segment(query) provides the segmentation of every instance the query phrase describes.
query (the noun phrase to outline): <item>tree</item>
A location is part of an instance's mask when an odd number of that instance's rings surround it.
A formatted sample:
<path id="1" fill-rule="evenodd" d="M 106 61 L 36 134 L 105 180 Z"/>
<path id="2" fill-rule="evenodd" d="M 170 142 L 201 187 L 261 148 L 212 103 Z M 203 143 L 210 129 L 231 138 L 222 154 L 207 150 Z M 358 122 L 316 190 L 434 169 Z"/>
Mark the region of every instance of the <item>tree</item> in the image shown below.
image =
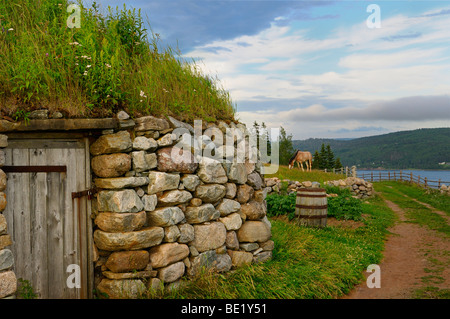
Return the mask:
<path id="1" fill-rule="evenodd" d="M 321 149 L 319 155 L 319 160 L 318 165 L 319 163 L 319 169 L 323 169 L 327 168 L 327 158 L 328 158 L 326 150 L 325 144 L 322 144 Z"/>
<path id="2" fill-rule="evenodd" d="M 312 168 L 315 169 L 320 169 L 320 161 L 321 161 L 319 152 L 316 150 L 313 156 Z"/>
<path id="3" fill-rule="evenodd" d="M 325 164 L 327 169 L 333 169 L 335 166 L 335 160 L 333 151 L 331 149 L 330 145 L 328 144 L 326 148 L 326 158 L 324 161 L 326 160 L 326 164 Z"/>
<path id="4" fill-rule="evenodd" d="M 342 163 L 341 162 L 339 157 L 337 158 L 336 159 L 334 166 L 335 169 L 339 169 L 343 167 Z"/>
<path id="5" fill-rule="evenodd" d="M 287 134 L 284 128 L 280 126 L 279 145 L 279 163 L 282 165 L 287 165 L 289 164 L 289 160 L 292 156 L 294 153 L 294 149 L 292 143 L 292 134 L 287 135 Z"/>

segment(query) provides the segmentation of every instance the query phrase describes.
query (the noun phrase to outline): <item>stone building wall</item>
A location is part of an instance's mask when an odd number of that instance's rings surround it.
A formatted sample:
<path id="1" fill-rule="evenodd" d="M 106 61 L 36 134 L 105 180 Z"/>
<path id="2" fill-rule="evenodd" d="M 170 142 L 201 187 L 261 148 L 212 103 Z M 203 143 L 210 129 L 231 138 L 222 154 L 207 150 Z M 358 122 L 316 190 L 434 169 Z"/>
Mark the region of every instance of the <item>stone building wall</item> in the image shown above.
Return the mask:
<path id="1" fill-rule="evenodd" d="M 159 290 L 164 284 L 167 289 L 179 286 L 183 276 L 195 276 L 204 268 L 219 272 L 226 272 L 237 267 L 271 259 L 274 244 L 271 239 L 271 226 L 266 216 L 265 189 L 264 180 L 260 174 L 261 164 L 247 153 L 244 163 L 231 158 L 225 163 L 204 155 L 218 152 L 228 154 L 227 147 L 223 146 L 216 137 L 227 132 L 227 128 L 239 129 L 243 136 L 250 134 L 242 124 L 228 124 L 221 122 L 216 125 L 204 123 L 199 127 L 180 122 L 170 117 L 166 120 L 149 116 L 132 121 L 123 113 L 118 115 L 122 122 L 128 121 L 123 130 L 107 130 L 90 145 L 93 184 L 98 189 L 93 201 L 94 237 L 95 286 L 100 295 L 112 298 L 136 298 L 150 289 Z M 195 143 L 185 147 L 187 141 L 192 141 L 196 133 L 212 138 L 204 140 L 195 148 Z M 237 138 L 233 146 L 236 152 L 238 145 L 250 145 Z M 215 152 L 211 153 L 211 143 L 216 144 Z"/>
<path id="2" fill-rule="evenodd" d="M 0 299 L 5 298 L 14 298 L 14 295 L 17 289 L 17 280 L 15 274 L 12 270 L 14 263 L 14 258 L 12 252 L 8 248 L 12 243 L 10 235 L 8 235 L 8 231 L 6 219 L 2 213 L 6 207 L 6 194 L 3 192 L 6 190 L 7 178 L 6 174 L 1 169 L 5 163 L 5 154 L 3 150 L 8 144 L 6 135 L 0 135 Z"/>

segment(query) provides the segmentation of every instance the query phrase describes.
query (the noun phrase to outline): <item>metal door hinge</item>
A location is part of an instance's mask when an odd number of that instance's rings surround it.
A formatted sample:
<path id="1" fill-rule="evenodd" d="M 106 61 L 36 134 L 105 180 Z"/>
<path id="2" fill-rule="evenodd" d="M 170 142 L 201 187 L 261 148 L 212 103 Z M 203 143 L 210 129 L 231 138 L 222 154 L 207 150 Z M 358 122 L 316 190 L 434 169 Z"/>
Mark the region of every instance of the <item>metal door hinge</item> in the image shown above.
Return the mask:
<path id="1" fill-rule="evenodd" d="M 72 192 L 72 199 L 76 198 L 80 198 L 86 196 L 87 196 L 90 201 L 95 193 L 96 194 L 99 191 L 95 188 L 91 188 L 91 189 L 79 192 Z"/>

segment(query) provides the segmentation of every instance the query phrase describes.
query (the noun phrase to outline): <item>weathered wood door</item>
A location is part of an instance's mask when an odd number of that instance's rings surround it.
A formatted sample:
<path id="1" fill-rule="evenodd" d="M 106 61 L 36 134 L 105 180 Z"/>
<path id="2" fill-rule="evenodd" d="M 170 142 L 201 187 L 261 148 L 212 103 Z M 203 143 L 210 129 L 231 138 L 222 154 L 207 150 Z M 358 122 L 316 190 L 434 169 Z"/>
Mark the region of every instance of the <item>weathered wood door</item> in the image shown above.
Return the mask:
<path id="1" fill-rule="evenodd" d="M 4 213 L 7 219 L 8 227 L 13 243 L 12 248 L 15 258 L 14 270 L 17 277 L 29 281 L 38 297 L 44 299 L 88 298 L 88 258 L 89 235 L 88 200 L 84 198 L 72 199 L 72 192 L 84 191 L 89 185 L 90 164 L 87 150 L 87 142 L 83 139 L 65 139 L 13 138 L 9 137 L 9 147 L 5 150 L 6 158 L 6 166 L 8 179 L 6 192 L 7 196 L 7 207 Z M 78 275 L 80 280 L 81 288 L 73 287 Z"/>

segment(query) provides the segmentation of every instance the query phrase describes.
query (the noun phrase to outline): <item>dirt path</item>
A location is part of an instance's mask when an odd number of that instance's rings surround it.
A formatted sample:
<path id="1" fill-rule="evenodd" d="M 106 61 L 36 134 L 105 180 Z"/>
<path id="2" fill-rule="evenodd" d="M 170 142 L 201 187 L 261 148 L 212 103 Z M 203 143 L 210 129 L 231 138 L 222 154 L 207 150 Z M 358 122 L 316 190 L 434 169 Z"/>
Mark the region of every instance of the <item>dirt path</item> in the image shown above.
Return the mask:
<path id="1" fill-rule="evenodd" d="M 442 251 L 449 250 L 449 245 L 447 240 L 443 241 L 441 236 L 435 232 L 417 224 L 408 223 L 404 212 L 398 205 L 391 201 L 385 199 L 386 204 L 399 216 L 399 221 L 392 227 L 389 230 L 391 234 L 385 244 L 384 257 L 380 264 L 381 282 L 381 288 L 368 288 L 365 280 L 359 285 L 348 295 L 341 299 L 409 299 L 414 297 L 414 291 L 426 285 L 421 278 L 429 275 L 426 270 L 432 267 L 427 257 L 430 251 Z M 445 278 L 442 283 L 432 285 L 441 288 L 450 288 L 450 274 L 447 268 L 441 275 Z M 364 272 L 366 280 L 371 273 Z"/>

